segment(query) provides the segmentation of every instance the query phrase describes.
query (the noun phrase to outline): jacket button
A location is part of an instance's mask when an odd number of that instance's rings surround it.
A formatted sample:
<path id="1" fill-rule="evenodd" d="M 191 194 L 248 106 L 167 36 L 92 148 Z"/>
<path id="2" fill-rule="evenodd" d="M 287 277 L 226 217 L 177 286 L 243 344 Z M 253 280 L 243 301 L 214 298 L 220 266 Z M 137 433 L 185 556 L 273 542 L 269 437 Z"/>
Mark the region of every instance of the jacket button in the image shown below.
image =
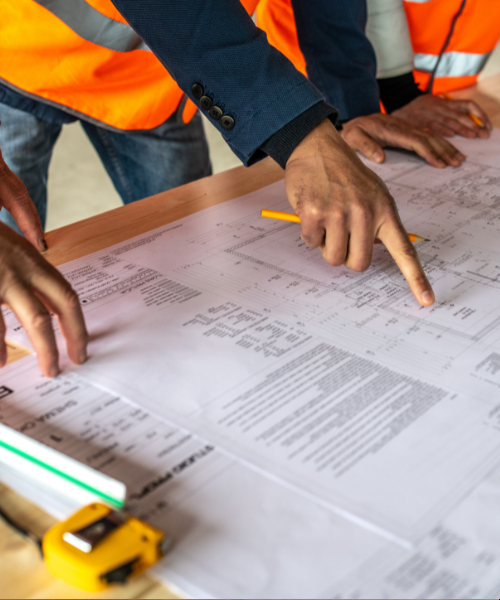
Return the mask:
<path id="1" fill-rule="evenodd" d="M 233 129 L 235 125 L 235 121 L 234 120 L 231 116 L 225 115 L 220 119 L 220 124 L 223 129 L 228 130 L 228 131 Z"/>
<path id="2" fill-rule="evenodd" d="M 200 100 L 200 104 L 203 110 L 208 110 L 212 107 L 213 103 L 210 97 L 206 96 L 202 96 Z"/>
<path id="3" fill-rule="evenodd" d="M 204 89 L 202 85 L 198 83 L 194 83 L 191 88 L 194 98 L 199 100 L 203 95 L 204 93 Z"/>
<path id="4" fill-rule="evenodd" d="M 217 106 L 212 106 L 209 110 L 209 116 L 213 119 L 217 121 L 219 121 L 223 115 L 223 111 Z"/>

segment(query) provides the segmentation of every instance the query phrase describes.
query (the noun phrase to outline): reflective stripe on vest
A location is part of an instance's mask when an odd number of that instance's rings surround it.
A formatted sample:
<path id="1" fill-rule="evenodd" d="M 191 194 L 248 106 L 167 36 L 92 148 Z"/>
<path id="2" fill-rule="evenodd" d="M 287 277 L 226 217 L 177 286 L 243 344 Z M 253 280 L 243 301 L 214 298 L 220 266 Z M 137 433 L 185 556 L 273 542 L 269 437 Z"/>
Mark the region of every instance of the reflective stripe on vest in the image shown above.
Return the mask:
<path id="1" fill-rule="evenodd" d="M 83 39 L 114 51 L 126 52 L 138 49 L 150 50 L 144 42 L 130 26 L 107 17 L 91 6 L 84 0 L 73 0 L 69 3 L 65 0 L 33 0 L 38 4 L 44 7 L 57 17 Z"/>
<path id="2" fill-rule="evenodd" d="M 440 60 L 436 73 L 436 77 L 457 77 L 478 75 L 483 68 L 491 53 L 477 54 L 462 52 L 452 52 L 445 52 Z M 425 54 L 414 54 L 415 70 L 431 73 L 435 67 L 439 57 L 437 55 Z"/>
<path id="3" fill-rule="evenodd" d="M 462 13 L 458 18 L 448 46 L 439 63 L 432 91 L 437 94 L 443 92 L 473 85 L 500 37 L 500 0 L 466 0 L 466 4 Z M 449 32 L 453 18 L 459 10 L 463 0 L 403 0 L 408 21 L 415 57 L 415 78 L 421 89 L 425 90 Z M 261 0 L 257 8 L 257 23 L 267 33 L 269 41 L 292 61 L 299 70 L 306 74 L 306 64 L 298 43 L 291 0 Z"/>
<path id="4" fill-rule="evenodd" d="M 500 37 L 500 2 L 489 0 L 466 0 L 461 12 L 462 0 L 403 0 L 408 21 L 415 57 L 415 79 L 423 90 L 427 89 L 433 69 L 448 37 L 448 43 L 439 62 L 432 87 L 433 93 L 437 94 L 473 85 Z M 451 26 L 456 16 L 455 26 L 450 37 Z"/>
<path id="5" fill-rule="evenodd" d="M 88 121 L 113 129 L 132 131 L 153 129 L 164 122 L 177 111 L 184 122 L 188 122 L 198 109 L 191 100 L 181 104 L 185 95 L 163 66 L 116 10 L 110 0 L 2 0 L 2 14 L 0 20 L 0 82 L 27 96 L 50 104 Z"/>

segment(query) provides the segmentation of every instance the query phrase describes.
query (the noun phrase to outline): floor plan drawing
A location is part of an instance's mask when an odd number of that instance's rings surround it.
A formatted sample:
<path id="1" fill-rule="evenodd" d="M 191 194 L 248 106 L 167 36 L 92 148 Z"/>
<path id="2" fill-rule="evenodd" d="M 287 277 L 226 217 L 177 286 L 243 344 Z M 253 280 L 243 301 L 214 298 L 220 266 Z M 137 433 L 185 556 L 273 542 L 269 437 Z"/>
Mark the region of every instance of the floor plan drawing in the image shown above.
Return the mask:
<path id="1" fill-rule="evenodd" d="M 486 153 L 476 152 L 482 141 L 464 141 L 462 151 L 470 156 L 461 168 L 434 169 L 406 153 L 388 152 L 385 165 L 370 165 L 383 177 L 395 199 L 406 229 L 430 239 L 416 246 L 437 298 L 433 307 L 423 308 L 416 301 L 384 245 L 375 244 L 372 265 L 363 274 L 327 265 L 318 250 L 310 250 L 300 238 L 300 225 L 260 218 L 260 209 L 290 210 L 282 182 L 193 215 L 126 242 L 62 266 L 62 270 L 79 294 L 93 338 L 90 361 L 78 369 L 81 375 L 169 423 L 190 430 L 251 467 L 362 524 L 402 540 L 412 540 L 432 526 L 500 460 L 499 406 L 500 364 L 500 152 L 495 163 Z M 11 314 L 5 313 L 11 338 L 26 344 L 24 333 Z M 490 147 L 497 148 L 496 133 Z"/>

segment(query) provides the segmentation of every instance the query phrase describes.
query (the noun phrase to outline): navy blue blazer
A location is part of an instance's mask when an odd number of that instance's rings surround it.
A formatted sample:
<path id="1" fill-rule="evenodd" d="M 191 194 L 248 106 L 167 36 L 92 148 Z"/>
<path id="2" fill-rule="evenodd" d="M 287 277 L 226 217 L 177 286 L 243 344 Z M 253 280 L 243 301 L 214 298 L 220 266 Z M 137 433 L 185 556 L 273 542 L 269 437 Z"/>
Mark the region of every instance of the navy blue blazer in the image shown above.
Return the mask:
<path id="1" fill-rule="evenodd" d="M 321 92 L 329 103 L 338 108 L 340 120 L 345 120 L 380 112 L 379 90 L 376 78 L 376 60 L 374 50 L 365 34 L 367 17 L 367 9 L 366 0 L 292 0 L 299 44 L 306 62 L 309 79 Z"/>
<path id="2" fill-rule="evenodd" d="M 256 27 L 238 0 L 112 0 L 118 9 L 162 62 L 180 86 L 208 117 L 210 104 L 217 106 L 228 119 L 213 120 L 236 155 L 247 165 L 262 157 L 261 147 L 269 138 L 316 105 L 324 102 L 324 96 L 335 98 L 344 119 L 349 113 L 345 104 L 354 98 L 370 112 L 378 111 L 378 92 L 375 79 L 375 58 L 369 42 L 361 43 L 361 32 L 366 15 L 365 0 L 293 0 L 308 18 L 301 30 L 301 40 L 309 40 L 304 48 L 308 62 L 316 51 L 314 41 L 315 31 L 307 28 L 326 22 L 321 29 L 321 38 L 327 46 L 321 51 L 339 61 L 348 61 L 348 66 L 341 69 L 335 85 L 345 84 L 343 78 L 353 66 L 359 66 L 355 73 L 357 82 L 362 85 L 368 78 L 359 75 L 367 64 L 373 72 L 373 90 L 358 89 L 358 94 L 343 93 L 340 89 L 332 94 L 332 85 L 321 76 L 316 76 L 323 63 L 321 57 L 310 65 L 318 65 L 312 79 L 323 93 L 294 68 L 284 56 L 268 44 L 265 34 Z M 333 27 L 331 34 L 326 36 L 329 26 Z M 349 89 L 358 85 L 349 83 Z"/>

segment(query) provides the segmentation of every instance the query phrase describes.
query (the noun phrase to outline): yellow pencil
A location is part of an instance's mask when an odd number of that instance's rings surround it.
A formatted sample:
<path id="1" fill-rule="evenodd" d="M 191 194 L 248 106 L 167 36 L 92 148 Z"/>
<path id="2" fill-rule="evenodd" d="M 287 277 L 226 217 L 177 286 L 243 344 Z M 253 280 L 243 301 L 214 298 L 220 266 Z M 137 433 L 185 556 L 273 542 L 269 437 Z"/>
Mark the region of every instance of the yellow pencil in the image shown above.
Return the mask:
<path id="1" fill-rule="evenodd" d="M 297 223 L 301 223 L 300 217 L 295 214 L 264 209 L 261 212 L 261 217 L 269 218 L 273 219 L 280 220 Z M 431 241 L 418 235 L 412 233 L 408 233 L 409 240 L 413 242 Z"/>
<path id="2" fill-rule="evenodd" d="M 468 112 L 468 117 L 478 126 L 482 128 L 486 128 L 484 124 L 477 116 L 470 112 Z M 449 94 L 445 92 L 441 95 L 446 99 L 449 100 L 453 100 L 453 97 Z"/>

